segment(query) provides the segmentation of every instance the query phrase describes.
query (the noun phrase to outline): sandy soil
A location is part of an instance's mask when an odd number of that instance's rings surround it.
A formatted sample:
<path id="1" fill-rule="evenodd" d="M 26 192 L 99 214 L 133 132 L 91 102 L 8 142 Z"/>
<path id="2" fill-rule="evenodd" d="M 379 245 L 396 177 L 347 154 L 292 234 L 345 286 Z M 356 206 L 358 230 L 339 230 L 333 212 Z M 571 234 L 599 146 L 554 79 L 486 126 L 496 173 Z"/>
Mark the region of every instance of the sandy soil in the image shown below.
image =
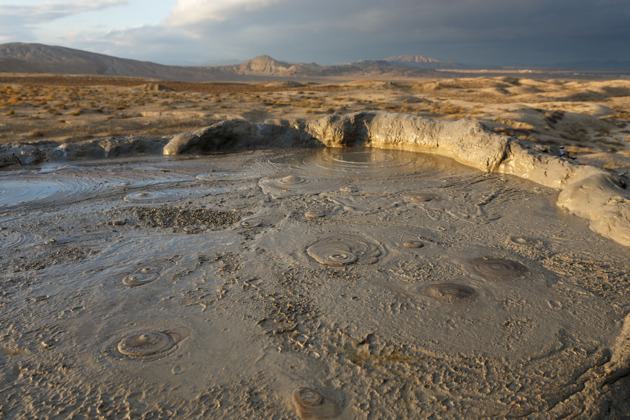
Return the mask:
<path id="1" fill-rule="evenodd" d="M 470 418 L 488 417 L 579 418 L 624 418 L 630 409 L 630 287 L 628 249 L 593 232 L 584 220 L 557 208 L 558 191 L 509 175 L 487 174 L 444 157 L 409 152 L 322 149 L 244 152 L 206 156 L 145 157 L 8 167 L 0 173 L 0 310 L 0 417 L 39 417 L 322 418 Z M 495 77 L 331 84 L 183 84 L 122 79 L 7 76 L 0 79 L 0 135 L 3 143 L 49 140 L 74 142 L 101 136 L 137 134 L 164 138 L 236 116 L 257 122 L 270 118 L 319 118 L 334 111 L 347 112 L 380 109 L 417 114 L 443 120 L 466 118 L 479 120 L 497 132 L 517 136 L 550 148 L 561 147 L 579 160 L 622 173 L 630 168 L 630 81 L 555 80 Z"/>
<path id="2" fill-rule="evenodd" d="M 584 160 L 613 169 L 627 170 L 630 166 L 630 80 L 545 79 L 539 74 L 536 79 L 510 76 L 428 79 L 401 82 L 369 81 L 322 83 L 277 82 L 259 83 L 198 83 L 160 82 L 130 78 L 23 75 L 0 75 L 0 143 L 48 140 L 61 141 L 78 141 L 99 137 L 136 134 L 157 137 L 168 137 L 183 131 L 194 130 L 228 118 L 240 117 L 255 122 L 273 118 L 298 119 L 315 119 L 327 114 L 371 110 L 410 113 L 437 119 L 465 118 L 480 121 L 497 132 L 552 146 L 563 147 L 567 152 Z"/>

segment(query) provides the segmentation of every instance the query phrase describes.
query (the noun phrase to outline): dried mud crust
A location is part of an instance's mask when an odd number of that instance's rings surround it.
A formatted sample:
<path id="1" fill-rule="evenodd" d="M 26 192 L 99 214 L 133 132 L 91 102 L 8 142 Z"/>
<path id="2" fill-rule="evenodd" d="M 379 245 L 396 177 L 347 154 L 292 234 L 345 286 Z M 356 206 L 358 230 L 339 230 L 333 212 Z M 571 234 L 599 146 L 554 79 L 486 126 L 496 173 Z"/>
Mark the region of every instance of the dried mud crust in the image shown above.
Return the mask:
<path id="1" fill-rule="evenodd" d="M 403 343 L 377 331 L 358 337 L 344 322 L 328 324 L 326 315 L 309 295 L 317 280 L 349 282 L 363 281 L 353 267 L 312 270 L 295 269 L 279 270 L 274 276 L 277 282 L 262 283 L 258 281 L 253 289 L 246 280 L 239 296 L 228 294 L 221 304 L 226 308 L 237 299 L 250 306 L 254 300 L 265 315 L 256 323 L 283 353 L 302 355 L 302 360 L 321 361 L 326 365 L 321 369 L 335 377 L 329 384 L 303 374 L 303 382 L 333 396 L 334 410 L 341 419 L 346 416 L 371 419 L 396 417 L 459 418 L 463 416 L 504 417 L 581 415 L 587 418 L 598 417 L 622 418 L 630 403 L 620 391 L 630 380 L 627 370 L 617 359 L 626 357 L 630 349 L 624 341 L 610 349 L 595 346 L 584 348 L 575 338 L 560 331 L 549 339 L 556 343 L 548 354 L 517 360 L 488 357 L 482 354 L 451 352 L 441 354 L 416 345 Z M 298 415 L 305 410 L 295 407 Z"/>
<path id="2" fill-rule="evenodd" d="M 54 249 L 73 246 L 100 251 L 85 258 L 12 274 L 0 273 L 0 413 L 10 417 L 250 418 L 295 419 L 314 413 L 342 418 L 432 418 L 535 417 L 622 418 L 628 411 L 628 326 L 619 325 L 627 309 L 627 253 L 624 248 L 589 231 L 583 223 L 557 215 L 554 192 L 515 178 L 489 174 L 472 182 L 466 167 L 455 165 L 460 175 L 437 187 L 421 172 L 380 179 L 346 177 L 335 198 L 362 197 L 361 211 L 331 202 L 326 194 L 265 196 L 253 181 L 247 195 L 236 191 L 189 204 L 149 207 L 99 197 L 45 210 L 10 209 L 1 215 L 12 249 L 0 249 L 0 256 L 10 262 L 34 252 L 35 235 L 75 238 L 46 245 Z M 215 156 L 171 162 L 171 175 L 207 172 L 207 167 L 255 167 L 250 156 Z M 307 250 L 315 244 L 318 256 L 356 254 L 356 262 L 330 265 L 313 258 Z M 271 177 L 277 169 L 275 156 L 266 151 L 261 176 Z M 166 346 L 144 349 L 156 332 Z M 136 169 L 165 165 L 165 161 L 135 162 Z M 219 216 L 196 206 L 213 204 L 226 214 Z M 481 211 L 492 215 L 479 224 L 470 220 Z M 186 330 L 186 339 L 179 342 L 174 331 Z M 324 209 L 316 218 L 306 217 L 306 212 Z M 414 200 L 420 193 L 440 198 Z M 246 215 L 247 225 L 238 224 L 238 214 Z M 422 242 L 423 247 L 406 247 L 411 241 Z M 187 234 L 214 229 L 204 236 Z M 374 193 L 385 190 L 384 199 Z"/>
<path id="3" fill-rule="evenodd" d="M 238 222 L 240 218 L 237 214 L 225 211 L 199 208 L 195 209 L 167 206 L 161 206 L 157 207 L 135 207 L 128 209 L 111 212 L 111 216 L 116 218 L 125 217 L 135 220 L 138 225 L 142 227 L 158 228 L 171 228 L 176 231 L 191 230 L 196 231 L 224 229 Z"/>
<path id="4" fill-rule="evenodd" d="M 14 253 L 12 259 L 0 259 L 0 270 L 4 272 L 15 273 L 34 270 L 42 270 L 48 267 L 63 264 L 76 264 L 88 258 L 94 257 L 100 251 L 97 249 L 87 249 L 71 245 L 53 245 L 43 244 L 32 247 L 28 253 L 24 252 L 20 252 Z"/>

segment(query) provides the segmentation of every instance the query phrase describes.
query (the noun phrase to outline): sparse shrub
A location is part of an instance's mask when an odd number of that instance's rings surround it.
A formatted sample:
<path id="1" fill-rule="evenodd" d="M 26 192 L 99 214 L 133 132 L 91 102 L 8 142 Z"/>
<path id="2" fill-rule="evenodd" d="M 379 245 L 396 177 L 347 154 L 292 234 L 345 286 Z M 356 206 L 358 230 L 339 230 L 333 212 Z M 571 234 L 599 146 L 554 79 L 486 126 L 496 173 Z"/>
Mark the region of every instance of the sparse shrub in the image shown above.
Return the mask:
<path id="1" fill-rule="evenodd" d="M 28 134 L 32 137 L 43 137 L 44 135 L 45 134 L 41 131 L 42 130 L 36 129 L 32 131 Z"/>
<path id="2" fill-rule="evenodd" d="M 609 170 L 615 170 L 619 168 L 619 167 L 613 160 L 609 161 L 605 164 L 604 164 L 603 168 Z"/>

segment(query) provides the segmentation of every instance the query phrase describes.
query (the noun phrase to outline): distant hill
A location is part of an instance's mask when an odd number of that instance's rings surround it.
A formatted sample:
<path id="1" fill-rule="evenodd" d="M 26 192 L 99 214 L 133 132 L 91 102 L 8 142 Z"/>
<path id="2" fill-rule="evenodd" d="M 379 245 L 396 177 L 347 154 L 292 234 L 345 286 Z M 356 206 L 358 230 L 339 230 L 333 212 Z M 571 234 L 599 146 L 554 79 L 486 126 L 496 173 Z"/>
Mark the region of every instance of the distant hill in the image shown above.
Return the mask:
<path id="1" fill-rule="evenodd" d="M 195 81 L 208 80 L 212 74 L 212 70 L 192 67 L 168 66 L 155 63 L 120 58 L 63 47 L 26 43 L 10 43 L 0 45 L 0 72 L 45 73 L 70 74 L 88 74 L 139 77 L 176 80 Z"/>
<path id="2" fill-rule="evenodd" d="M 630 72 L 630 61 L 621 61 L 610 60 L 606 61 L 586 61 L 570 62 L 558 63 L 550 67 L 554 68 L 574 70 L 601 71 L 613 71 Z"/>
<path id="3" fill-rule="evenodd" d="M 464 68 L 467 66 L 456 63 L 419 55 L 400 55 L 398 56 L 394 56 L 383 59 L 385 61 L 393 65 L 397 65 L 433 69 L 443 69 Z"/>
<path id="4" fill-rule="evenodd" d="M 417 58 L 406 61 L 399 57 L 383 60 L 363 60 L 352 63 L 329 66 L 324 66 L 313 63 L 289 63 L 276 60 L 266 55 L 260 56 L 239 64 L 224 66 L 168 66 L 150 62 L 126 59 L 63 47 L 28 43 L 10 43 L 0 45 L 0 72 L 76 74 L 88 74 L 137 77 L 185 81 L 267 80 L 288 77 L 298 79 L 335 77 L 358 78 L 386 76 L 391 77 L 404 77 L 425 76 L 432 72 L 429 68 L 444 68 L 446 62 L 419 56 L 400 56 Z M 422 63 L 426 64 L 424 69 Z"/>

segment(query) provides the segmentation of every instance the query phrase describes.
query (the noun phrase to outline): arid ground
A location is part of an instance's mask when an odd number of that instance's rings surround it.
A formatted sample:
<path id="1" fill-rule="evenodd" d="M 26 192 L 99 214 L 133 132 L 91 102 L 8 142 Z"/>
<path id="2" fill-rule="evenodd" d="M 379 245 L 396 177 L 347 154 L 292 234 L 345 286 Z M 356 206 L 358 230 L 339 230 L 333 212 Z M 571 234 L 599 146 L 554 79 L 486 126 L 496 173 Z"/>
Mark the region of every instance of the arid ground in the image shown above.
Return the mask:
<path id="1" fill-rule="evenodd" d="M 612 169 L 629 167 L 630 154 L 630 80 L 601 80 L 532 78 L 511 76 L 430 79 L 401 82 L 363 81 L 336 83 L 271 82 L 267 83 L 187 83 L 98 76 L 0 75 L 0 142 L 29 142 L 41 140 L 72 142 L 100 137 L 135 134 L 157 137 L 167 137 L 183 131 L 192 131 L 227 118 L 242 118 L 257 122 L 272 118 L 294 118 L 315 119 L 327 114 L 371 110 L 410 113 L 437 119 L 466 118 L 481 121 L 495 131 L 551 146 L 559 146 L 572 155 L 583 157 Z"/>

